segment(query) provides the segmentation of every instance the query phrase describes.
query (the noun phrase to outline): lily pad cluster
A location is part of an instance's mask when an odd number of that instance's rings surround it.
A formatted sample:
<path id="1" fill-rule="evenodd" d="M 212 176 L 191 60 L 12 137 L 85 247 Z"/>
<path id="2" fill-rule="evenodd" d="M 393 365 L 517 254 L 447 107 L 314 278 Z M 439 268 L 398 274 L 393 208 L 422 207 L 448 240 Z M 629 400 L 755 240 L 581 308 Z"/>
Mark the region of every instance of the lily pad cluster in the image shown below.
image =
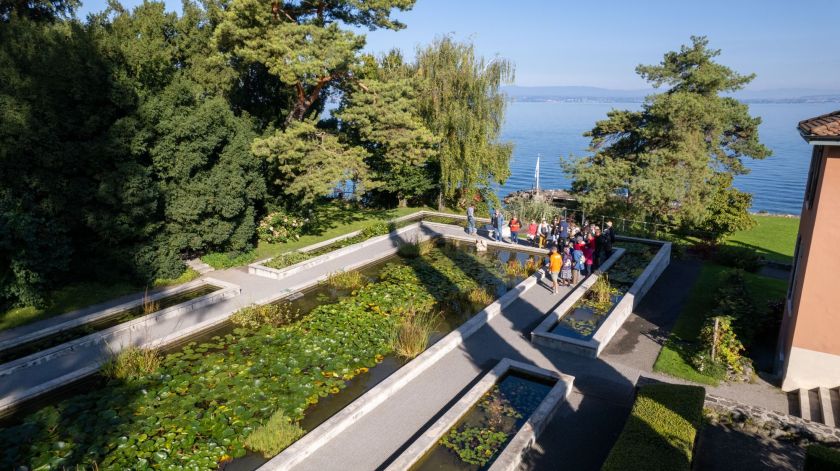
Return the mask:
<path id="1" fill-rule="evenodd" d="M 155 372 L 131 380 L 111 381 L 100 388 L 67 399 L 28 415 L 20 424 L 0 430 L 0 469 L 12 469 L 21 465 L 36 469 L 56 469 L 97 466 L 102 469 L 216 469 L 220 463 L 246 455 L 245 442 L 250 434 L 277 412 L 298 423 L 308 408 L 327 395 L 340 393 L 348 380 L 373 368 L 390 352 L 390 335 L 408 305 L 418 309 L 432 309 L 443 300 L 498 279 L 492 261 L 453 248 L 432 251 L 428 256 L 387 265 L 376 280 L 338 301 L 319 306 L 289 325 L 264 325 L 255 330 L 241 327 L 203 343 L 191 343 L 178 352 L 169 354 Z"/>

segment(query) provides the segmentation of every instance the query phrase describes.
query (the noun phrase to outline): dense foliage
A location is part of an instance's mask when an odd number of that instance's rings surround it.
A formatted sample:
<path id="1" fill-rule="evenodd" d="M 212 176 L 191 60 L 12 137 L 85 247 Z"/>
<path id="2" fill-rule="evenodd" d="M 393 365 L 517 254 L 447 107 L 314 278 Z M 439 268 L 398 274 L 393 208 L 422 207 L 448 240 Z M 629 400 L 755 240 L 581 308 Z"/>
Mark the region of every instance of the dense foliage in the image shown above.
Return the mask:
<path id="1" fill-rule="evenodd" d="M 705 391 L 703 387 L 665 384 L 653 384 L 640 387 L 630 415 L 621 434 L 616 442 L 602 467 L 602 471 L 631 471 L 635 470 L 656 471 L 688 471 L 691 467 L 695 438 L 701 425 Z"/>
<path id="2" fill-rule="evenodd" d="M 77 1 L 43 0 L 27 2 L 0 2 L 0 280 L 0 305 L 48 305 L 50 292 L 76 280 L 119 280 L 142 285 L 159 278 L 176 278 L 184 271 L 183 258 L 216 253 L 215 267 L 248 260 L 259 235 L 268 242 L 282 242 L 298 235 L 300 227 L 278 225 L 280 213 L 306 214 L 339 187 L 350 187 L 353 199 L 364 204 L 403 204 L 433 199 L 437 189 L 469 189 L 505 179 L 510 148 L 496 142 L 504 108 L 498 85 L 509 77 L 510 67 L 499 59 L 488 65 L 467 45 L 444 39 L 426 48 L 415 63 L 406 63 L 397 50 L 379 59 L 361 53 L 365 38 L 356 28 L 402 29 L 391 13 L 412 8 L 414 0 L 342 1 L 326 2 L 233 0 L 229 2 L 185 3 L 181 14 L 167 13 L 163 2 L 145 2 L 130 11 L 113 1 L 105 11 L 82 20 L 72 17 Z M 433 111 L 425 95 L 432 92 L 452 102 L 450 108 Z M 329 99 L 340 104 L 331 117 L 322 112 Z M 472 132 L 453 141 L 453 126 Z M 457 173 L 475 151 L 465 174 Z M 470 97 L 457 97 L 460 89 L 470 89 Z M 435 55 L 449 59 L 430 62 Z M 455 161 L 453 151 L 463 149 Z"/>
<path id="3" fill-rule="evenodd" d="M 692 43 L 676 52 L 666 53 L 661 65 L 637 66 L 637 73 L 656 87 L 667 85 L 668 91 L 648 96 L 640 111 L 614 110 L 586 134 L 591 140 L 592 156 L 565 162 L 566 170 L 573 179 L 573 188 L 579 201 L 588 212 L 624 215 L 701 230 L 703 235 L 711 239 L 717 239 L 752 224 L 747 212 L 751 201 L 750 195 L 742 193 L 732 187 L 732 176 L 749 172 L 741 160 L 745 158 L 763 159 L 771 152 L 758 141 L 759 118 L 750 117 L 747 105 L 721 94 L 738 90 L 753 79 L 754 75 L 741 75 L 714 61 L 721 51 L 708 48 L 708 40 L 703 37 L 692 37 Z"/>

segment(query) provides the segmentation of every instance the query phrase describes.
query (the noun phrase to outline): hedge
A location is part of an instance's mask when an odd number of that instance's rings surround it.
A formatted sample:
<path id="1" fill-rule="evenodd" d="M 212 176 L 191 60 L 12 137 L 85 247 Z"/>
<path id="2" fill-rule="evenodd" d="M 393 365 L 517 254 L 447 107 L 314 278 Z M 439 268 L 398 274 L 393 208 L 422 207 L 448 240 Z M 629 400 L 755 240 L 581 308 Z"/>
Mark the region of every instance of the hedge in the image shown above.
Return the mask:
<path id="1" fill-rule="evenodd" d="M 653 471 L 658 470 L 669 471 L 690 470 L 695 439 L 702 420 L 702 413 L 706 390 L 702 387 L 665 384 L 653 384 L 640 387 L 629 418 L 622 432 L 603 466 L 602 471 L 627 471 L 638 470 Z"/>
<path id="2" fill-rule="evenodd" d="M 840 471 L 840 449 L 832 448 L 816 444 L 807 447 L 804 471 Z"/>

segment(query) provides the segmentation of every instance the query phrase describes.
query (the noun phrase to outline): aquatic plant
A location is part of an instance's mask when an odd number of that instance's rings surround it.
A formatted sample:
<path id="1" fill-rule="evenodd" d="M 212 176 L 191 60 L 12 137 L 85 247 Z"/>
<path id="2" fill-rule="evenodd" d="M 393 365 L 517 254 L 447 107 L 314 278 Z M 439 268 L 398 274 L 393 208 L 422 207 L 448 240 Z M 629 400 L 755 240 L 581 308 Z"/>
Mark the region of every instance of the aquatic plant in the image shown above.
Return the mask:
<path id="1" fill-rule="evenodd" d="M 600 275 L 591 288 L 591 297 L 594 302 L 602 305 L 611 303 L 611 297 L 614 291 L 610 284 L 608 275 L 605 273 Z"/>
<path id="2" fill-rule="evenodd" d="M 343 271 L 330 274 L 325 283 L 332 288 L 344 290 L 358 290 L 368 283 L 368 279 L 358 271 Z"/>
<path id="3" fill-rule="evenodd" d="M 488 305 L 495 300 L 495 293 L 491 291 L 491 288 L 487 287 L 476 287 L 467 291 L 465 295 L 466 300 L 473 304 L 484 306 Z"/>
<path id="4" fill-rule="evenodd" d="M 405 258 L 415 258 L 427 255 L 434 247 L 433 243 L 428 241 L 424 242 L 420 242 L 416 240 L 413 241 L 401 243 L 398 248 L 398 255 Z"/>
<path id="5" fill-rule="evenodd" d="M 414 308 L 410 308 L 402 315 L 402 320 L 396 327 L 392 336 L 392 348 L 396 354 L 401 357 L 409 359 L 414 358 L 424 351 L 427 347 L 430 336 L 435 330 L 439 324 L 441 317 L 440 313 L 432 311 L 424 311 L 418 312 Z"/>
<path id="6" fill-rule="evenodd" d="M 505 274 L 510 277 L 521 277 L 526 273 L 524 268 L 514 256 L 505 264 Z"/>
<path id="7" fill-rule="evenodd" d="M 281 302 L 264 305 L 252 305 L 241 309 L 232 315 L 229 319 L 236 326 L 253 330 L 257 330 L 266 325 L 274 327 L 279 327 L 290 323 L 296 320 L 300 317 L 300 313 L 290 302 L 282 301 Z"/>
<path id="8" fill-rule="evenodd" d="M 491 461 L 509 437 L 507 433 L 490 428 L 466 426 L 468 427 L 455 428 L 441 438 L 439 443 L 455 452 L 461 460 L 469 464 L 484 466 Z"/>
<path id="9" fill-rule="evenodd" d="M 542 259 L 537 257 L 529 257 L 524 266 L 524 271 L 527 276 L 531 276 L 537 272 L 542 266 Z"/>
<path id="10" fill-rule="evenodd" d="M 306 433 L 299 425 L 293 422 L 281 411 L 277 411 L 263 424 L 255 429 L 244 441 L 245 447 L 253 451 L 261 453 L 266 458 L 270 458 L 279 453 L 297 440 Z"/>
<path id="11" fill-rule="evenodd" d="M 276 269 L 281 269 L 307 260 L 313 257 L 310 253 L 294 251 L 289 252 L 285 252 L 278 255 L 271 260 L 265 263 L 265 266 Z"/>
<path id="12" fill-rule="evenodd" d="M 161 363 L 161 358 L 157 350 L 140 348 L 133 346 L 129 346 L 114 356 L 103 365 L 101 372 L 103 376 L 114 379 L 123 380 L 135 380 L 145 375 L 151 374 L 157 370 Z"/>
<path id="13" fill-rule="evenodd" d="M 156 301 L 152 300 L 148 294 L 148 289 L 144 294 L 142 305 L 143 314 L 146 315 L 156 312 L 160 309 L 160 303 Z"/>

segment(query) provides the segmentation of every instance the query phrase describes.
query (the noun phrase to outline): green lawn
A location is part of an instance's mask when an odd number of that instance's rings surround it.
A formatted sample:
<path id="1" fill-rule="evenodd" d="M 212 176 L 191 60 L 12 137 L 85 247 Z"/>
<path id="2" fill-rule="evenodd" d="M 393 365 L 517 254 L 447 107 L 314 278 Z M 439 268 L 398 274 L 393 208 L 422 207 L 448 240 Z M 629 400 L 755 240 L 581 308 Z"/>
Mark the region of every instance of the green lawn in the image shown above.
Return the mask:
<path id="1" fill-rule="evenodd" d="M 729 268 L 705 261 L 698 278 L 690 293 L 687 301 L 654 365 L 655 371 L 703 384 L 715 385 L 719 384 L 719 378 L 711 377 L 696 371 L 689 361 L 693 352 L 694 344 L 706 318 L 707 313 L 715 307 L 715 296 Z M 761 276 L 751 273 L 745 273 L 745 281 L 755 304 L 764 308 L 769 300 L 784 298 L 787 285 L 785 281 Z"/>
<path id="2" fill-rule="evenodd" d="M 790 263 L 792 259 L 799 227 L 799 218 L 784 217 L 763 215 L 754 215 L 758 225 L 748 230 L 737 232 L 728 238 L 725 244 L 735 246 L 752 248 L 764 258 L 776 261 Z"/>

